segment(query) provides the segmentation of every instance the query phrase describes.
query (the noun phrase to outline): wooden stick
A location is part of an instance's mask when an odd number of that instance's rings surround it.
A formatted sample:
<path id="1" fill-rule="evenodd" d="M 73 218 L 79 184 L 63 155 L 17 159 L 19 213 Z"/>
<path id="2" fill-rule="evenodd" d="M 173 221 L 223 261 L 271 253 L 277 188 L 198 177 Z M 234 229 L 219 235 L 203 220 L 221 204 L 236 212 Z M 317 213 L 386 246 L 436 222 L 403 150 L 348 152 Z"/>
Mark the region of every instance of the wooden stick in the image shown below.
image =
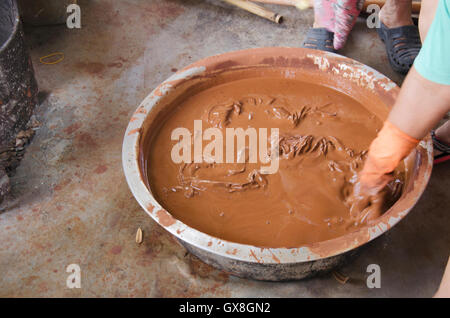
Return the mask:
<path id="1" fill-rule="evenodd" d="M 267 9 L 252 2 L 243 0 L 221 0 L 223 1 L 236 6 L 242 9 L 267 19 L 276 23 L 281 23 L 282 20 L 282 16 Z"/>
<path id="2" fill-rule="evenodd" d="M 250 0 L 250 1 L 270 4 L 274 4 L 291 6 L 295 6 L 299 8 L 304 8 L 313 7 L 313 0 Z M 366 0 L 363 7 L 363 11 L 365 11 L 369 5 L 374 4 L 378 5 L 381 8 L 385 4 L 386 0 Z M 412 4 L 412 13 L 419 13 L 421 8 L 421 2 L 419 1 L 413 1 Z"/>
<path id="3" fill-rule="evenodd" d="M 295 6 L 299 8 L 304 9 L 311 7 L 313 7 L 313 0 L 251 0 L 249 1 L 264 3 L 269 4 L 273 4 L 291 6 Z"/>

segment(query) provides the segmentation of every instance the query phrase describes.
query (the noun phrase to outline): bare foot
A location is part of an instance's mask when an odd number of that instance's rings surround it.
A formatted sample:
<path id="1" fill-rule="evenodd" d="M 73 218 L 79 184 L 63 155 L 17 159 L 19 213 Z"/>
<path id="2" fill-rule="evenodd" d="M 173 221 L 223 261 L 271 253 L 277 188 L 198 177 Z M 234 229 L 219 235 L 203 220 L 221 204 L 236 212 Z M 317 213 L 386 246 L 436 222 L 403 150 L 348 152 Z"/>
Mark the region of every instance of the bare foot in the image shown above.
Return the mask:
<path id="1" fill-rule="evenodd" d="M 412 4 L 412 0 L 387 0 L 385 4 L 382 8 L 379 13 L 379 17 L 381 21 L 389 28 L 393 28 L 410 25 L 414 25 L 411 16 Z"/>

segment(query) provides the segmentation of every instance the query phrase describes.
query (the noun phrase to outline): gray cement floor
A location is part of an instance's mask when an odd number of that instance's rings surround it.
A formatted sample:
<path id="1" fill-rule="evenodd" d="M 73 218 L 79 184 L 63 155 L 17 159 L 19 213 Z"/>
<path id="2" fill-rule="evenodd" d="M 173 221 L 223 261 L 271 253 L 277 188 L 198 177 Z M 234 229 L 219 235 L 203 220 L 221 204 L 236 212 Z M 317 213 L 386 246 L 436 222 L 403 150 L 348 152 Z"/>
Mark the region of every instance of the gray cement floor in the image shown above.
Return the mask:
<path id="1" fill-rule="evenodd" d="M 64 297 L 141 296 L 311 297 L 430 297 L 436 291 L 449 255 L 450 240 L 448 207 L 450 203 L 450 172 L 448 163 L 435 167 L 429 186 L 417 205 L 400 224 L 362 250 L 355 259 L 340 270 L 351 279 L 343 286 L 330 275 L 298 282 L 274 283 L 251 281 L 230 276 L 204 264 L 189 254 L 167 233 L 158 226 L 141 210 L 127 187 L 121 166 L 121 143 L 129 118 L 143 98 L 158 84 L 177 70 L 203 57 L 239 49 L 268 46 L 299 46 L 306 31 L 313 21 L 312 10 L 301 12 L 291 8 L 273 7 L 285 16 L 285 24 L 277 25 L 216 1 L 208 0 L 119 0 L 83 0 L 82 5 L 82 29 L 70 30 L 63 26 L 27 28 L 26 33 L 42 96 L 42 103 L 37 110 L 37 117 L 42 124 L 12 180 L 13 198 L 3 204 L 0 216 L 0 296 L 60 296 Z M 369 30 L 361 19 L 352 33 L 347 46 L 341 53 L 373 67 L 400 84 L 403 78 L 391 70 L 382 44 L 374 30 Z M 81 265 L 82 289 L 68 289 L 66 267 L 73 263 Z M 381 289 L 367 289 L 366 284 L 368 264 L 381 265 Z M 44 65 L 39 62 L 39 57 L 58 51 L 66 53 L 64 61 L 55 65 Z M 144 242 L 140 245 L 135 244 L 135 233 L 139 226 L 144 230 Z"/>

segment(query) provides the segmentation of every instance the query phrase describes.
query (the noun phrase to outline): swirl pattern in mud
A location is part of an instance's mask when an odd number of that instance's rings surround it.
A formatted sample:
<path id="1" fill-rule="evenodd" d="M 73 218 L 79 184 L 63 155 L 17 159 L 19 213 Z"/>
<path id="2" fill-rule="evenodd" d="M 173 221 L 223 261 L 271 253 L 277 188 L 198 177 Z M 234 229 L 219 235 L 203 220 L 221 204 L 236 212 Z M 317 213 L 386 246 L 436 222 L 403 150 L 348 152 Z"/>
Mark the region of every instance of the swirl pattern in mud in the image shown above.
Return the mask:
<path id="1" fill-rule="evenodd" d="M 239 80 L 210 88 L 193 95 L 175 107 L 154 137 L 150 149 L 146 156 L 148 179 L 153 193 L 161 204 L 176 218 L 201 231 L 222 239 L 263 247 L 294 247 L 338 237 L 372 220 L 383 213 L 394 203 L 401 193 L 404 173 L 401 169 L 394 173 L 394 179 L 367 210 L 352 214 L 346 201 L 352 189 L 365 159 L 369 145 L 382 125 L 381 121 L 356 101 L 349 97 L 330 88 L 288 79 L 257 78 Z M 263 174 L 261 158 L 253 159 L 249 146 L 253 139 L 247 135 L 245 146 L 239 148 L 239 143 L 233 143 L 237 161 L 224 163 L 210 160 L 175 163 L 171 157 L 172 149 L 177 142 L 171 139 L 171 134 L 177 127 L 184 127 L 192 132 L 190 153 L 194 153 L 195 138 L 200 138 L 195 131 L 194 120 L 201 120 L 202 129 L 215 128 L 223 132 L 222 153 L 227 152 L 225 138 L 228 128 L 246 128 L 264 129 L 279 128 L 278 148 L 279 166 L 275 174 Z M 199 141 L 204 150 L 212 139 Z M 267 156 L 274 149 L 267 143 Z"/>

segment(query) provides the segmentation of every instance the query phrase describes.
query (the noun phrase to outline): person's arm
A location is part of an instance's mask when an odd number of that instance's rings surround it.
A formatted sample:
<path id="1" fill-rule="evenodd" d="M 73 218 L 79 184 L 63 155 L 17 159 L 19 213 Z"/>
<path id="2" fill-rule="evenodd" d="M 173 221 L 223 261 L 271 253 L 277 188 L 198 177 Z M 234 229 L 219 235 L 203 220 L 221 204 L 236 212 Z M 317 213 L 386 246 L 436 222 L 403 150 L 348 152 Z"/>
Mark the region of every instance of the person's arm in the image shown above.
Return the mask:
<path id="1" fill-rule="evenodd" d="M 372 194 L 380 190 L 389 180 L 388 174 L 393 171 L 400 161 L 414 148 L 418 141 L 426 135 L 450 109 L 450 39 L 450 1 L 427 0 L 421 10 L 420 25 L 422 38 L 426 37 L 422 49 L 404 83 L 394 106 L 382 130 L 371 145 L 367 159 L 360 176 L 360 183 L 355 187 L 352 207 L 360 212 L 368 198 L 366 194 Z M 450 259 L 439 289 L 434 297 L 450 297 Z M 434 19 L 432 26 L 429 19 Z"/>
<path id="2" fill-rule="evenodd" d="M 419 140 L 425 137 L 438 123 L 449 110 L 450 106 L 450 85 L 444 85 L 433 82 L 421 76 L 413 66 L 405 80 L 394 107 L 391 111 L 387 120 L 393 124 L 408 135 Z"/>
<path id="3" fill-rule="evenodd" d="M 364 189 L 370 193 L 374 193 L 380 190 L 389 180 L 388 174 L 393 171 L 402 159 L 407 156 L 420 140 L 434 127 L 450 108 L 450 47 L 450 2 L 445 0 L 428 0 L 421 11 L 420 22 L 421 33 L 422 37 L 426 36 L 421 50 L 403 84 L 402 88 L 394 106 L 383 128 L 370 147 L 368 157 L 360 177 L 361 185 L 357 192 Z"/>
<path id="4" fill-rule="evenodd" d="M 360 176 L 361 185 L 363 192 L 375 193 L 382 189 L 390 179 L 388 175 L 396 168 L 400 161 L 406 157 L 421 139 L 425 137 L 429 132 L 449 110 L 450 102 L 450 86 L 436 83 L 423 78 L 413 67 L 406 78 L 395 104 L 383 128 L 371 145 L 366 162 Z"/>

